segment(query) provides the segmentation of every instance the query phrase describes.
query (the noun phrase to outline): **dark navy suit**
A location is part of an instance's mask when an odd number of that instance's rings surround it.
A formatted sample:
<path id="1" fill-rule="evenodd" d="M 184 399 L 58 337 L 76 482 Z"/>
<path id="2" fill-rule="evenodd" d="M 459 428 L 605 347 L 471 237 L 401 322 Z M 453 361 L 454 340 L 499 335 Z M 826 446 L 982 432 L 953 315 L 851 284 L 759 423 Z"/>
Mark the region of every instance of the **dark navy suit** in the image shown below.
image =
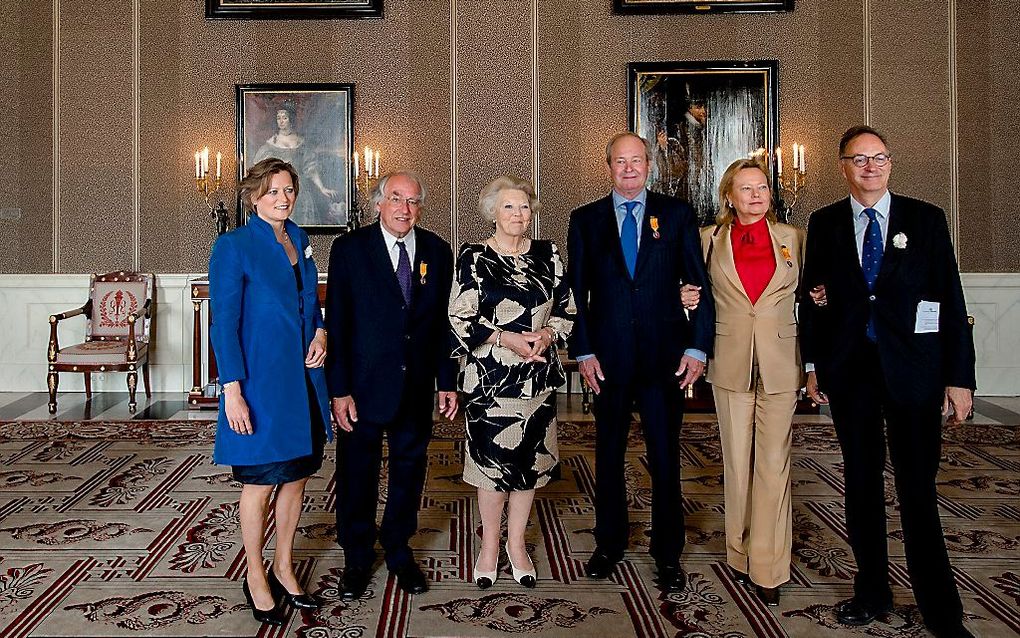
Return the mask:
<path id="1" fill-rule="evenodd" d="M 415 257 L 412 266 L 411 304 L 405 302 L 378 222 L 334 240 L 330 257 L 326 307 L 328 338 L 327 378 L 330 397 L 353 396 L 358 417 L 352 433 L 339 432 L 336 479 L 338 540 L 345 552 L 346 567 L 368 568 L 375 560 L 376 516 L 383 435 L 385 431 L 389 448 L 388 498 L 379 535 L 389 569 L 396 571 L 414 559 L 407 543 L 417 529 L 417 514 L 425 477 L 436 385 L 443 392 L 456 390 L 456 360 L 452 358 L 447 308 L 453 277 L 453 259 L 450 245 L 432 232 L 415 228 Z"/>
<path id="2" fill-rule="evenodd" d="M 634 277 L 626 268 L 611 195 L 581 207 L 571 214 L 568 237 L 568 276 L 577 307 L 577 317 L 569 345 L 572 357 L 595 354 L 606 377 L 594 402 L 596 421 L 596 542 L 613 560 L 621 557 L 628 544 L 629 531 L 624 464 L 632 407 L 637 400 L 647 449 L 653 489 L 651 553 L 657 562 L 676 566 L 684 543 L 684 523 L 680 495 L 679 436 L 683 415 L 683 392 L 675 374 L 685 350 L 692 347 L 711 355 L 714 338 L 714 308 L 700 249 L 698 229 L 691 208 L 679 200 L 649 191 L 643 218 Z M 700 306 L 687 318 L 680 299 L 680 287 L 687 282 L 702 286 Z M 652 228 L 652 217 L 659 228 L 657 238 Z"/>
<path id="3" fill-rule="evenodd" d="M 872 291 L 868 289 L 860 263 L 850 200 L 845 198 L 810 215 L 802 291 L 824 283 L 828 305 L 819 308 L 805 295 L 800 304 L 802 361 L 815 364 L 820 391 L 827 393 L 844 460 L 846 515 L 849 540 L 856 559 L 855 596 L 876 608 L 890 604 L 884 477 L 886 440 L 893 466 L 909 574 L 915 597 L 926 624 L 933 629 L 954 629 L 962 622 L 962 607 L 950 567 L 939 518 L 935 483 L 941 454 L 941 407 L 946 386 L 975 388 L 975 356 L 957 264 L 943 210 L 927 203 L 895 194 L 891 197 L 887 235 L 880 269 Z M 921 300 L 940 303 L 938 332 L 915 333 L 917 307 Z M 865 336 L 868 319 L 873 312 L 877 340 L 873 343 Z"/>

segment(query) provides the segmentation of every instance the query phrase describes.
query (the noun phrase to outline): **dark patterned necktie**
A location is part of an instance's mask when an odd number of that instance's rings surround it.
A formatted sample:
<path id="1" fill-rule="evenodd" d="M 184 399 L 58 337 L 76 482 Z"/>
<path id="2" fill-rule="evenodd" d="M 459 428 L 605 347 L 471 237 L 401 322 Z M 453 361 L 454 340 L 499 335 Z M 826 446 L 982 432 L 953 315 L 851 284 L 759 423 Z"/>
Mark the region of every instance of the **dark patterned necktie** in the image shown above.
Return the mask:
<path id="1" fill-rule="evenodd" d="M 866 229 L 862 247 L 861 260 L 862 271 L 869 291 L 873 290 L 880 270 L 884 251 L 880 225 L 877 219 L 877 210 L 867 207 L 864 211 L 869 220 Z M 872 342 L 876 342 L 876 337 L 874 321 L 874 312 L 872 307 L 869 317 L 867 328 L 867 336 Z"/>
<path id="2" fill-rule="evenodd" d="M 397 245 L 399 252 L 396 274 L 406 304 L 410 304 L 411 298 L 411 271 L 409 255 L 404 241 L 397 241 Z"/>
<path id="3" fill-rule="evenodd" d="M 637 222 L 634 210 L 639 202 L 629 201 L 624 203 L 626 211 L 621 230 L 621 242 L 626 266 L 632 278 L 635 272 L 638 249 Z"/>

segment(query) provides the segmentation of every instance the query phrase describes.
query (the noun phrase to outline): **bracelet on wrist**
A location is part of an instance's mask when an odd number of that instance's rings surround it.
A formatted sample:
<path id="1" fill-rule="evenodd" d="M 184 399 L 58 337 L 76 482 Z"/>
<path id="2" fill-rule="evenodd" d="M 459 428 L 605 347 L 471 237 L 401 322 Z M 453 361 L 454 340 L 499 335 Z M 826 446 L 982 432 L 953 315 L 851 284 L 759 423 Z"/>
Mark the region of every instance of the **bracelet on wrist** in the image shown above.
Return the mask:
<path id="1" fill-rule="evenodd" d="M 498 330 L 496 334 L 496 336 L 495 343 L 496 347 L 503 347 L 501 341 L 502 336 L 503 334 L 503 330 Z"/>

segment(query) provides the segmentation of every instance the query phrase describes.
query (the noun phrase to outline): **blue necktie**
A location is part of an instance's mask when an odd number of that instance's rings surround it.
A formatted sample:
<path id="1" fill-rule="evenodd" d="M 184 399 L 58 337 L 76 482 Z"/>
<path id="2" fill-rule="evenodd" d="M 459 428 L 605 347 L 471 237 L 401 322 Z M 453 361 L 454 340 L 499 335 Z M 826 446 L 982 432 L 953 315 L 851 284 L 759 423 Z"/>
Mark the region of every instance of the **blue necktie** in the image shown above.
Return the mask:
<path id="1" fill-rule="evenodd" d="M 864 212 L 869 220 L 865 233 L 862 247 L 861 260 L 862 271 L 869 291 L 873 289 L 879 273 L 883 256 L 883 248 L 881 228 L 876 216 L 878 212 L 872 208 L 865 208 Z M 874 314 L 873 307 L 869 314 L 867 329 L 867 337 L 873 342 L 877 341 L 874 322 Z"/>
<path id="2" fill-rule="evenodd" d="M 626 212 L 621 229 L 621 243 L 626 266 L 631 277 L 634 278 L 638 249 L 637 221 L 634 211 L 639 202 L 629 201 L 624 203 Z"/>
<path id="3" fill-rule="evenodd" d="M 411 270 L 408 252 L 405 244 L 402 240 L 397 242 L 399 253 L 396 274 L 406 304 L 410 304 L 411 296 Z"/>

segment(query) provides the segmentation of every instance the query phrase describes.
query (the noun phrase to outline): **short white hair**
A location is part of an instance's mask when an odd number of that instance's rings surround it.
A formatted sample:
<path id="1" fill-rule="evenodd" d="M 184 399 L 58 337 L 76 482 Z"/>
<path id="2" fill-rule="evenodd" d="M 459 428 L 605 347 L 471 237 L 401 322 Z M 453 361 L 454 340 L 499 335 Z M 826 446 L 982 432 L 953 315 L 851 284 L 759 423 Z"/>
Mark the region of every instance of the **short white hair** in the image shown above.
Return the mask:
<path id="1" fill-rule="evenodd" d="M 497 201 L 499 193 L 504 190 L 518 190 L 524 192 L 527 196 L 533 216 L 541 210 L 541 204 L 530 181 L 506 175 L 495 178 L 482 188 L 479 198 L 478 210 L 481 216 L 489 222 L 495 222 Z"/>
<path id="2" fill-rule="evenodd" d="M 418 199 L 420 203 L 419 209 L 422 214 L 426 211 L 426 204 L 427 190 L 424 184 L 420 178 L 415 172 L 408 170 L 398 170 L 386 174 L 379 179 L 371 194 L 369 202 L 369 209 L 374 218 L 378 218 L 377 206 L 380 205 L 385 197 L 386 187 L 391 178 L 398 176 L 403 176 L 413 181 L 418 187 L 420 195 Z"/>

